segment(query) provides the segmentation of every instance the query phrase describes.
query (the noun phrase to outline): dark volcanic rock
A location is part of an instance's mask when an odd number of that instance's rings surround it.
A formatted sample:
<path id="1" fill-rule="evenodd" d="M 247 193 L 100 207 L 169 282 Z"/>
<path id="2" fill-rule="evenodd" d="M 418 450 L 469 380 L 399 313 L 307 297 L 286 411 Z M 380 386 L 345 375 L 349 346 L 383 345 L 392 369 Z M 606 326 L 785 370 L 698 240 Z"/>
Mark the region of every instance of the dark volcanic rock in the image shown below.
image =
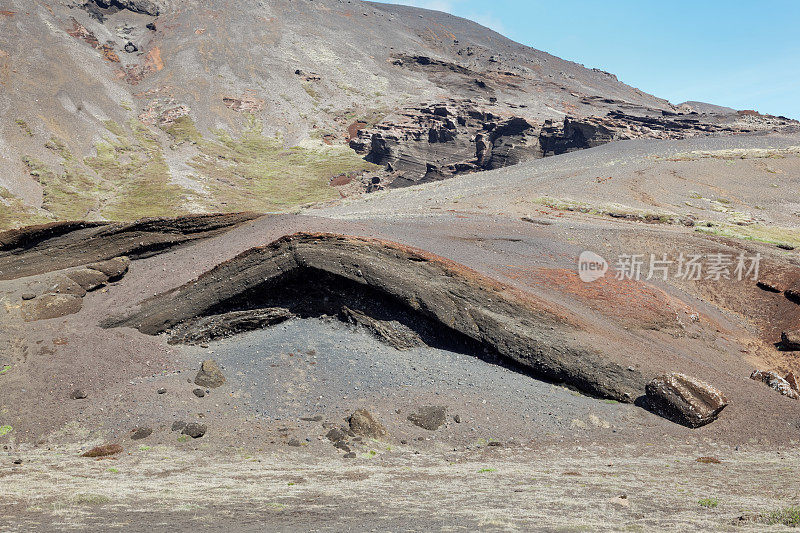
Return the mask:
<path id="1" fill-rule="evenodd" d="M 45 294 L 33 300 L 27 301 L 23 303 L 22 311 L 24 319 L 28 322 L 62 317 L 79 312 L 82 307 L 82 299 L 76 295 L 66 294 Z"/>
<path id="2" fill-rule="evenodd" d="M 446 421 L 446 407 L 440 406 L 425 406 L 419 408 L 413 413 L 406 418 L 415 425 L 422 428 L 430 431 L 434 431 L 440 428 Z"/>
<path id="3" fill-rule="evenodd" d="M 81 455 L 83 457 L 88 457 L 92 458 L 99 457 L 104 457 L 114 455 L 121 453 L 123 449 L 121 445 L 114 443 L 95 447 L 89 450 Z"/>
<path id="4" fill-rule="evenodd" d="M 201 364 L 201 368 L 195 378 L 194 383 L 202 387 L 213 388 L 217 388 L 224 384 L 226 380 L 218 364 L 212 360 L 206 360 Z"/>
<path id="5" fill-rule="evenodd" d="M 375 319 L 362 312 L 353 310 L 345 306 L 341 310 L 339 314 L 340 319 L 353 324 L 359 325 L 366 328 L 378 338 L 390 345 L 399 350 L 407 350 L 424 344 L 419 335 L 408 327 L 396 321 L 388 321 Z"/>
<path id="6" fill-rule="evenodd" d="M 344 432 L 337 428 L 333 428 L 326 434 L 326 438 L 333 443 L 335 443 L 347 440 L 347 436 Z"/>
<path id="7" fill-rule="evenodd" d="M 206 424 L 195 423 L 193 422 L 188 424 L 182 429 L 181 433 L 187 435 L 194 439 L 202 437 L 206 434 L 207 428 Z"/>
<path id="8" fill-rule="evenodd" d="M 174 421 L 171 427 L 171 431 L 183 431 L 183 429 L 187 427 L 187 422 L 183 421 Z"/>
<path id="9" fill-rule="evenodd" d="M 782 332 L 781 339 L 781 348 L 785 350 L 796 351 L 800 351 L 800 330 L 793 330 L 791 331 L 786 331 Z"/>
<path id="10" fill-rule="evenodd" d="M 203 398 L 205 396 L 205 392 L 203 389 L 199 388 L 196 388 L 192 391 L 195 396 L 199 398 Z"/>
<path id="11" fill-rule="evenodd" d="M 86 392 L 82 389 L 76 389 L 70 394 L 71 399 L 75 400 L 82 399 L 86 399 L 88 396 Z"/>
<path id="12" fill-rule="evenodd" d="M 140 440 L 149 437 L 153 432 L 152 428 L 148 427 L 140 427 L 135 429 L 131 433 L 130 438 L 133 440 Z"/>
<path id="13" fill-rule="evenodd" d="M 367 410 L 361 409 L 356 411 L 349 417 L 348 422 L 351 430 L 354 434 L 379 440 L 385 438 L 388 434 L 385 427 L 379 422 Z"/>
<path id="14" fill-rule="evenodd" d="M 36 298 L 37 295 L 35 293 L 27 292 L 21 295 L 22 300 L 25 301 L 31 300 Z"/>
<path id="15" fill-rule="evenodd" d="M 205 343 L 211 340 L 227 337 L 240 333 L 260 329 L 280 323 L 295 316 L 289 310 L 281 308 L 268 308 L 244 311 L 237 311 L 189 320 L 173 329 L 168 342 L 172 344 L 188 344 L 193 345 Z"/>
<path id="16" fill-rule="evenodd" d="M 727 398 L 720 392 L 709 384 L 699 380 L 682 374 L 672 373 L 654 379 L 647 384 L 646 392 L 649 405 L 662 416 L 676 422 L 692 428 L 699 427 L 715 421 L 728 402 Z"/>
<path id="17" fill-rule="evenodd" d="M 300 441 L 298 439 L 294 438 L 292 439 L 290 439 L 287 443 L 288 446 L 295 447 L 299 447 L 302 445 Z"/>
<path id="18" fill-rule="evenodd" d="M 462 266 L 425 252 L 385 241 L 325 234 L 298 234 L 282 238 L 267 246 L 251 249 L 220 265 L 184 286 L 145 301 L 136 313 L 126 318 L 106 320 L 103 327 L 134 327 L 147 334 L 158 334 L 185 320 L 219 311 L 222 306 L 248 302 L 253 295 L 281 294 L 289 272 L 294 278 L 310 275 L 309 283 L 336 285 L 330 291 L 341 291 L 341 286 L 351 286 L 347 291 L 372 290 L 371 299 L 398 305 L 435 325 L 440 332 L 461 336 L 485 349 L 511 359 L 533 372 L 552 379 L 566 382 L 593 394 L 628 402 L 641 395 L 646 383 L 639 370 L 629 370 L 616 360 L 616 354 L 580 344 L 573 335 L 577 330 L 562 318 L 546 310 L 549 306 L 531 295 L 515 291 Z M 325 305 L 301 300 L 293 302 L 299 305 Z"/>

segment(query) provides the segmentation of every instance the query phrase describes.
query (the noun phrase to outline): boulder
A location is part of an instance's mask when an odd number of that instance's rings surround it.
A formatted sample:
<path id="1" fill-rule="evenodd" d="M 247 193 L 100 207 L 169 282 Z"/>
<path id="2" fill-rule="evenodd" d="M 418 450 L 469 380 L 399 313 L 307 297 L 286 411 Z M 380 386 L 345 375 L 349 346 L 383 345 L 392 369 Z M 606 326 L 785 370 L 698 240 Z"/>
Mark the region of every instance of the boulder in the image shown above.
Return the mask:
<path id="1" fill-rule="evenodd" d="M 62 317 L 67 315 L 76 313 L 82 309 L 82 299 L 76 295 L 66 294 L 45 294 L 33 300 L 24 302 L 22 310 L 24 319 L 28 322 Z"/>
<path id="2" fill-rule="evenodd" d="M 672 373 L 655 378 L 646 385 L 646 396 L 651 408 L 660 415 L 682 425 L 693 428 L 699 427 L 715 421 L 728 402 L 727 398 L 719 391 L 709 384 L 695 378 L 678 373 Z"/>
<path id="3" fill-rule="evenodd" d="M 130 259 L 126 255 L 108 260 L 87 265 L 87 268 L 98 271 L 104 274 L 109 280 L 114 281 L 122 278 L 127 273 L 130 263 Z"/>
<path id="4" fill-rule="evenodd" d="M 800 351 L 800 328 L 795 330 L 787 331 L 782 332 L 781 339 L 781 348 L 785 350 L 794 351 Z"/>
<path id="5" fill-rule="evenodd" d="M 80 268 L 67 273 L 67 277 L 69 278 L 82 287 L 85 291 L 90 292 L 102 287 L 108 280 L 108 276 L 101 272 L 100 271 L 88 268 Z"/>
<path id="6" fill-rule="evenodd" d="M 149 437 L 153 432 L 152 428 L 146 427 L 139 427 L 131 431 L 130 438 L 133 440 L 140 440 Z"/>
<path id="7" fill-rule="evenodd" d="M 118 454 L 122 452 L 123 450 L 122 446 L 118 444 L 113 443 L 94 447 L 81 455 L 83 457 L 88 457 L 92 458 L 97 457 L 104 457 Z"/>
<path id="8" fill-rule="evenodd" d="M 446 407 L 438 406 L 424 406 L 418 408 L 416 412 L 410 414 L 407 418 L 411 423 L 417 426 L 430 431 L 434 431 L 440 428 L 445 423 L 446 417 Z"/>
<path id="9" fill-rule="evenodd" d="M 186 421 L 176 420 L 178 421 L 174 421 L 171 427 L 171 431 L 183 431 L 186 427 L 188 425 Z"/>
<path id="10" fill-rule="evenodd" d="M 212 360 L 206 360 L 201 364 L 201 368 L 194 380 L 195 384 L 202 387 L 213 388 L 217 388 L 224 384 L 226 380 L 218 364 Z"/>
<path id="11" fill-rule="evenodd" d="M 187 435 L 195 439 L 199 438 L 204 436 L 207 430 L 207 425 L 203 424 L 191 422 L 187 424 L 182 430 L 182 434 Z"/>
<path id="12" fill-rule="evenodd" d="M 61 294 L 72 294 L 81 297 L 86 296 L 86 290 L 80 285 L 73 280 L 66 276 L 60 276 L 56 279 L 56 283 L 52 287 L 49 292 Z"/>
<path id="13" fill-rule="evenodd" d="M 349 417 L 348 422 L 353 433 L 361 436 L 380 440 L 388 435 L 386 428 L 379 422 L 367 410 L 361 409 L 356 411 Z"/>
<path id="14" fill-rule="evenodd" d="M 800 393 L 793 389 L 789 382 L 785 379 L 781 377 L 776 373 L 771 371 L 762 371 L 756 370 L 751 374 L 750 379 L 762 382 L 766 384 L 783 395 L 793 399 L 800 399 Z"/>

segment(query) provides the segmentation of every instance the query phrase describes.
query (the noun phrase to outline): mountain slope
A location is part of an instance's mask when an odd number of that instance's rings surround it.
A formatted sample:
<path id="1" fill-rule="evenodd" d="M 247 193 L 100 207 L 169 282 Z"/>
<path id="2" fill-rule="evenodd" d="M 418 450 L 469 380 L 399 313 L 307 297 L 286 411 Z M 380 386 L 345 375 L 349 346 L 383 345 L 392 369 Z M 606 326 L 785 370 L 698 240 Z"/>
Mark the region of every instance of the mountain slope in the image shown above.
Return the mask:
<path id="1" fill-rule="evenodd" d="M 583 125 L 562 133 L 558 124 L 567 115 L 578 118 L 609 113 L 657 117 L 677 111 L 670 103 L 620 83 L 613 75 L 584 67 L 520 45 L 470 21 L 434 11 L 353 1 L 119 2 L 75 0 L 28 2 L 13 0 L 0 17 L 0 198 L 4 206 L 0 227 L 67 219 L 125 220 L 174 213 L 248 210 L 279 211 L 364 190 L 376 183 L 404 184 L 505 165 L 549 152 L 540 147 L 544 120 L 555 120 L 555 152 L 593 144 Z M 431 125 L 417 116 L 437 102 L 456 106 L 464 116 L 480 117 L 471 123 L 455 124 L 432 150 L 427 137 Z M 375 127 L 391 130 L 410 115 L 413 125 L 404 136 L 393 135 L 386 157 L 369 153 Z M 498 156 L 481 163 L 474 137 L 512 119 L 523 126 L 509 133 L 487 135 Z M 588 126 L 601 142 L 653 132 L 652 123 L 631 133 L 625 121 L 608 129 L 602 123 Z M 363 140 L 358 154 L 346 145 L 359 137 Z"/>

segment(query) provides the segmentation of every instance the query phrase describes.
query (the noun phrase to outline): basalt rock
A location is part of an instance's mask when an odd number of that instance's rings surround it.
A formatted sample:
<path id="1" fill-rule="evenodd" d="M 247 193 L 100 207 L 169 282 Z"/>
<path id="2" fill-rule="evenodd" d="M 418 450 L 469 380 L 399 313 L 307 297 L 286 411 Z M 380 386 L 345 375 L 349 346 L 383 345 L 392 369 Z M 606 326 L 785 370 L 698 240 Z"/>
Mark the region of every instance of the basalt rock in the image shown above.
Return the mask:
<path id="1" fill-rule="evenodd" d="M 553 380 L 566 382 L 593 394 L 628 402 L 639 396 L 646 383 L 640 372 L 617 360 L 615 355 L 581 343 L 575 335 L 580 328 L 554 310 L 549 303 L 502 285 L 463 266 L 425 252 L 385 241 L 325 234 L 298 234 L 282 238 L 269 245 L 251 249 L 220 265 L 188 284 L 147 300 L 133 315 L 106 320 L 103 327 L 134 327 L 147 334 L 161 333 L 186 320 L 241 308 L 273 307 L 276 299 L 284 298 L 281 305 L 297 306 L 300 314 L 309 313 L 309 306 L 324 306 L 328 293 L 313 292 L 324 289 L 363 301 L 370 300 L 387 309 L 396 309 L 433 324 L 439 335 L 471 342 L 481 353 L 485 351 L 512 360 L 531 372 Z M 293 293 L 291 287 L 301 287 Z"/>
<path id="2" fill-rule="evenodd" d="M 408 421 L 419 427 L 430 431 L 434 431 L 440 428 L 446 421 L 446 407 L 440 406 L 425 406 L 419 408 L 407 417 Z"/>
<path id="3" fill-rule="evenodd" d="M 715 421 L 728 402 L 727 398 L 714 387 L 698 379 L 677 373 L 671 373 L 654 379 L 646 385 L 647 400 L 651 408 L 664 417 L 691 428 L 696 428 Z"/>
<path id="4" fill-rule="evenodd" d="M 797 330 L 785 331 L 781 333 L 781 348 L 785 350 L 792 351 L 800 351 L 800 329 Z"/>

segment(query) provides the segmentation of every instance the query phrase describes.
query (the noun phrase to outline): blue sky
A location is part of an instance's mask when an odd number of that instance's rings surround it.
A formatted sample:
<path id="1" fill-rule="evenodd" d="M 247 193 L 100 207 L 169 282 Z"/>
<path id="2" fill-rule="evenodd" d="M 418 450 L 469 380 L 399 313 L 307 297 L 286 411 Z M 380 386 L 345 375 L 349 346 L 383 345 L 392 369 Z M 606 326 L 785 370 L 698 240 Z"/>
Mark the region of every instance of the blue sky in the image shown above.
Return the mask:
<path id="1" fill-rule="evenodd" d="M 800 119 L 800 0 L 766 0 L 762 1 L 726 0 L 660 0 L 574 0 L 570 1 L 510 0 L 389 0 L 389 2 L 441 10 L 474 20 L 522 43 L 566 59 L 612 72 L 623 82 L 676 103 L 695 100 Z"/>

